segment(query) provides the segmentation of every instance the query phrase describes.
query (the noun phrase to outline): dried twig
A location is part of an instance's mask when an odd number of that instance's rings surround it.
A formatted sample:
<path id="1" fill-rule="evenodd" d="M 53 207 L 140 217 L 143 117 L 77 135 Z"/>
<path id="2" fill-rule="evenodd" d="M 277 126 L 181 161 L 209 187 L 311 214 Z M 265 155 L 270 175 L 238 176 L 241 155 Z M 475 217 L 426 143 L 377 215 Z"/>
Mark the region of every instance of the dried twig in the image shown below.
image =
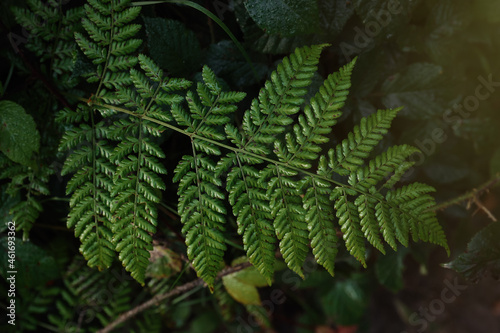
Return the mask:
<path id="1" fill-rule="evenodd" d="M 96 332 L 99 333 L 106 333 L 110 332 L 119 325 L 138 314 L 153 306 L 159 305 L 163 301 L 173 296 L 184 293 L 196 287 L 204 284 L 203 279 L 196 279 L 196 280 L 186 283 L 177 287 L 166 293 L 160 294 L 132 309 L 119 315 L 117 319 L 107 325 L 102 329 Z M 233 267 L 229 267 L 224 269 L 218 275 L 218 279 L 224 276 L 241 270 L 245 268 L 250 266 L 251 264 L 247 262 L 247 263 L 240 264 Z"/>

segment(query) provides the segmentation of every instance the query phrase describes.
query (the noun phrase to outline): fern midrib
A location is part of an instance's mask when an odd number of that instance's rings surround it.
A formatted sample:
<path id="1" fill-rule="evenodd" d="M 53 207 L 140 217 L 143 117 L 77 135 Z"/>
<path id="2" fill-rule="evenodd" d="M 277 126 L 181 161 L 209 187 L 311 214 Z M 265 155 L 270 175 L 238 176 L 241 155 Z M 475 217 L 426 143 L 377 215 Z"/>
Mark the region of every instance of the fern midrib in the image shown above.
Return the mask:
<path id="1" fill-rule="evenodd" d="M 134 204 L 133 227 L 133 235 L 134 233 L 133 242 L 134 250 L 137 256 L 137 233 L 137 221 L 138 213 L 139 183 L 141 167 L 141 163 L 140 163 L 142 156 L 142 141 L 143 137 L 142 124 L 143 119 L 139 117 L 139 133 L 138 144 L 137 165 L 137 169 L 135 183 Z"/>
<path id="2" fill-rule="evenodd" d="M 190 133 L 180 128 L 162 121 L 146 116 L 140 116 L 144 119 L 158 124 L 189 137 L 206 141 L 225 149 L 232 151 L 238 154 L 251 156 L 265 161 L 274 164 L 280 165 L 311 177 L 324 180 L 330 183 L 341 187 L 350 189 L 380 201 L 380 198 L 368 192 L 359 189 L 353 186 L 346 184 L 340 182 L 325 176 L 320 175 L 276 160 L 247 151 L 242 148 L 233 147 L 217 141 L 202 136 L 194 133 Z M 125 113 L 138 117 L 139 115 L 134 114 L 133 112 L 126 109 L 102 103 L 94 103 L 100 106 L 105 107 L 111 110 L 119 111 Z M 394 205 L 385 200 L 390 206 L 399 209 L 398 205 Z M 86 101 L 85 99 L 78 97 L 79 100 Z"/>
<path id="3" fill-rule="evenodd" d="M 249 188 L 246 180 L 246 176 L 239 157 L 238 154 L 235 154 L 242 177 L 243 182 L 245 186 L 245 189 L 248 194 L 249 205 L 251 212 L 252 219 L 255 223 L 256 227 L 258 226 L 258 220 L 253 206 L 251 203 L 252 194 Z M 261 237 L 257 237 L 259 244 L 258 250 L 261 252 L 266 247 L 261 244 L 265 242 Z M 248 227 L 249 226 L 245 226 L 245 232 Z M 249 260 L 253 261 L 253 258 Z"/>
<path id="4" fill-rule="evenodd" d="M 97 242 L 100 243 L 99 224 L 97 209 L 97 175 L 96 168 L 97 160 L 96 151 L 97 153 L 96 144 L 97 146 L 96 137 L 97 135 L 95 122 L 94 118 L 93 109 L 89 109 L 92 127 L 92 145 L 95 149 L 92 149 L 92 175 L 93 189 L 92 193 L 93 207 L 93 212 L 95 229 L 95 233 L 97 238 Z M 102 247 L 98 245 L 99 253 L 99 257 L 100 259 L 99 264 L 104 263 L 103 259 Z"/>
<path id="5" fill-rule="evenodd" d="M 133 235 L 134 233 L 133 242 L 134 250 L 137 256 L 138 251 L 137 238 L 137 229 L 139 228 L 137 224 L 138 212 L 139 186 L 140 180 L 141 164 L 143 145 L 142 146 L 143 136 L 143 118 L 139 114 L 138 120 L 138 124 L 139 134 L 138 141 L 137 164 L 137 169 L 135 183 L 134 207 L 133 224 Z M 144 110 L 144 115 L 147 114 L 159 91 L 163 82 L 163 79 L 161 79 L 153 94 Z"/>
<path id="6" fill-rule="evenodd" d="M 318 190 L 317 186 L 313 178 L 312 180 L 311 178 L 312 188 L 313 186 L 315 205 L 316 209 L 315 209 L 317 213 L 315 215 L 319 217 L 320 224 L 323 224 L 323 220 L 321 216 L 321 212 L 323 212 L 323 208 L 322 210 L 321 208 L 321 204 L 318 199 L 318 198 L 321 194 Z M 325 232 L 326 228 L 321 227 L 320 229 L 324 239 L 326 239 L 328 235 Z M 328 214 L 328 212 L 324 212 L 324 213 Z M 328 220 L 329 221 L 332 219 Z"/>
<path id="7" fill-rule="evenodd" d="M 95 96 L 100 96 L 100 92 L 103 84 L 104 79 L 108 70 L 108 65 L 110 58 L 113 44 L 114 34 L 114 27 L 115 19 L 114 21 L 115 15 L 114 17 L 115 0 L 111 0 L 110 13 L 110 19 L 111 23 L 110 34 L 108 49 L 106 57 L 106 61 L 105 61 L 103 70 L 101 75 L 100 80 L 97 91 L 96 90 Z"/>
<path id="8" fill-rule="evenodd" d="M 320 116 L 318 120 L 319 120 L 309 133 L 304 141 L 304 144 L 300 145 L 300 148 L 293 154 L 291 158 L 287 159 L 289 164 L 296 156 L 299 152 L 301 152 L 306 143 L 310 142 L 310 138 L 314 135 L 316 129 L 322 127 L 320 126 L 321 120 L 324 120 L 324 116 L 328 111 L 328 107 L 332 106 L 335 95 L 335 93 L 338 93 L 337 89 L 338 85 L 337 83 L 333 89 L 332 88 L 333 92 L 334 93 L 330 94 L 331 100 L 325 107 L 322 111 Z M 339 79 L 339 83 L 340 82 L 344 81 L 345 78 L 342 74 Z M 310 106 L 311 108 L 312 110 L 312 106 Z M 306 117 L 306 121 L 307 123 L 307 119 Z"/>
<path id="9" fill-rule="evenodd" d="M 220 98 L 220 94 L 221 93 L 217 94 L 216 100 L 214 101 L 206 114 L 197 126 L 193 133 L 197 133 L 198 131 L 201 127 L 206 121 L 209 115 L 212 113 L 215 106 L 218 102 Z"/>
<path id="10" fill-rule="evenodd" d="M 206 225 L 206 220 L 203 216 L 203 198 L 201 190 L 201 186 L 198 185 L 201 184 L 201 181 L 199 173 L 197 161 L 198 157 L 195 146 L 194 145 L 194 141 L 195 140 L 191 139 L 191 143 L 194 161 L 195 172 L 196 176 L 198 193 L 199 198 L 198 203 L 199 211 L 201 218 L 201 223 L 203 227 L 202 229 L 203 237 L 202 237 L 204 245 L 204 249 L 205 251 L 209 251 L 210 247 L 208 243 L 207 244 Z M 205 253 L 205 257 L 210 255 L 210 253 Z M 206 264 L 210 264 L 208 260 Z M 191 243 L 190 246 L 194 246 Z"/>
<path id="11" fill-rule="evenodd" d="M 246 149 L 250 143 L 254 141 L 255 135 L 260 132 L 264 124 L 268 123 L 268 121 L 271 117 L 275 115 L 276 110 L 279 110 L 283 103 L 286 93 L 282 93 L 284 94 L 280 94 L 280 98 L 277 104 L 273 107 L 269 113 L 265 118 L 265 119 L 259 126 L 257 130 L 252 133 L 252 135 L 242 148 Z M 290 87 L 292 82 L 296 80 L 298 73 L 294 73 L 294 74 L 290 79 L 284 90 L 284 91 L 288 91 Z M 312 55 L 308 55 L 304 60 L 304 64 L 311 56 Z M 272 84 L 273 88 L 274 90 L 274 84 Z"/>

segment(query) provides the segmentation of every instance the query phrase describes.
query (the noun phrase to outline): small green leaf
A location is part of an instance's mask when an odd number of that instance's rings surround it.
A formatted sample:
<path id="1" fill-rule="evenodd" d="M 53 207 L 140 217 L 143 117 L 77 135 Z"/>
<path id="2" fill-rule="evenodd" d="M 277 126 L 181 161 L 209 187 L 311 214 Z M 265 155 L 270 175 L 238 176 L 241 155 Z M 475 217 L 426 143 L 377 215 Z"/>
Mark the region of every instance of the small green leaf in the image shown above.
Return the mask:
<path id="1" fill-rule="evenodd" d="M 260 297 L 256 287 L 245 283 L 239 280 L 233 276 L 230 275 L 223 277 L 223 283 L 228 293 L 237 301 L 243 304 L 248 305 L 250 304 L 255 305 L 260 305 L 261 303 Z"/>
<path id="2" fill-rule="evenodd" d="M 315 32 L 318 28 L 318 9 L 316 1 L 306 0 L 277 0 L 273 1 L 261 0 L 248 0 L 245 5 L 249 14 L 261 29 L 265 29 L 268 34 L 278 33 L 284 36 L 291 36 Z"/>
<path id="3" fill-rule="evenodd" d="M 223 277 L 223 283 L 228 293 L 237 301 L 246 305 L 260 305 L 261 303 L 260 297 L 256 287 L 263 287 L 268 285 L 266 278 L 261 274 L 259 273 L 255 267 L 251 266 L 242 270 Z"/>
<path id="4" fill-rule="evenodd" d="M 11 101 L 0 101 L 0 150 L 13 161 L 25 165 L 29 165 L 33 152 L 38 152 L 40 141 L 40 136 L 36 126 L 35 122 L 31 116 L 25 112 L 24 108 L 18 104 Z"/>

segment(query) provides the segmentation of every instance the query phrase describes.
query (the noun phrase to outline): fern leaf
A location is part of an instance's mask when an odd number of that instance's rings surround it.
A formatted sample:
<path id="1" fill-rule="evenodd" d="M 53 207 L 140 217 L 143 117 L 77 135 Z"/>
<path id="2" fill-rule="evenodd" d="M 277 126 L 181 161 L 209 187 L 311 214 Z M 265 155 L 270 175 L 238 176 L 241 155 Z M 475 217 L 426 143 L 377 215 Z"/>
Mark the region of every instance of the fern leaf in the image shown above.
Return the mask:
<path id="1" fill-rule="evenodd" d="M 364 239 L 357 208 L 355 204 L 349 199 L 349 195 L 355 195 L 355 192 L 337 186 L 332 192 L 329 198 L 334 201 L 336 205 L 334 205 L 341 229 L 347 250 L 366 268 L 365 257 L 365 253 L 366 251 L 364 243 Z"/>
<path id="2" fill-rule="evenodd" d="M 354 127 L 353 131 L 348 134 L 348 138 L 344 140 L 333 149 L 328 152 L 330 165 L 334 172 L 342 175 L 346 175 L 363 165 L 363 159 L 367 158 L 369 154 L 387 132 L 390 127 L 392 121 L 401 108 L 387 110 L 380 110 L 368 117 L 362 119 L 360 124 Z"/>
<path id="3" fill-rule="evenodd" d="M 222 170 L 225 172 L 231 168 L 227 178 L 227 189 L 229 193 L 229 201 L 233 208 L 233 214 L 237 217 L 238 233 L 243 236 L 244 249 L 247 253 L 250 263 L 255 266 L 270 284 L 274 273 L 274 268 L 275 236 L 271 213 L 267 203 L 267 198 L 265 193 L 265 189 L 259 181 L 259 171 L 253 167 L 248 165 L 243 165 L 241 160 L 237 154 L 230 154 L 225 158 L 220 160 L 217 166 L 219 174 Z M 238 167 L 230 168 L 234 163 Z"/>
<path id="4" fill-rule="evenodd" d="M 335 259 L 338 251 L 337 246 L 338 241 L 335 228 L 333 223 L 334 217 L 333 207 L 330 201 L 331 186 L 329 182 L 319 178 L 308 177 L 302 180 L 301 188 L 306 189 L 303 201 L 306 212 L 305 219 L 307 223 L 309 231 L 309 237 L 313 254 L 317 262 L 324 267 L 333 277 L 334 273 Z M 327 166 L 326 158 L 321 157 L 318 168 L 318 173 L 327 177 Z"/>
<path id="5" fill-rule="evenodd" d="M 223 235 L 226 211 L 223 203 L 224 193 L 218 189 L 222 184 L 220 180 L 213 175 L 216 170 L 216 165 L 212 162 L 211 157 L 220 155 L 221 151 L 216 145 L 202 138 L 220 140 L 224 139 L 224 132 L 220 126 L 230 121 L 227 115 L 234 112 L 236 108 L 232 103 L 239 102 L 245 95 L 241 93 L 223 94 L 214 73 L 208 67 L 204 67 L 202 73 L 204 82 L 197 85 L 197 95 L 188 92 L 186 99 L 189 109 L 189 113 L 178 107 L 172 108 L 172 114 L 179 125 L 187 127 L 187 132 L 197 134 L 196 138 L 191 138 L 192 156 L 183 158 L 174 172 L 174 181 L 179 181 L 179 210 L 181 214 L 181 221 L 184 225 L 183 232 L 186 236 L 186 243 L 188 247 L 188 256 L 200 277 L 204 279 L 212 291 L 217 272 L 223 263 L 223 255 L 226 248 Z"/>

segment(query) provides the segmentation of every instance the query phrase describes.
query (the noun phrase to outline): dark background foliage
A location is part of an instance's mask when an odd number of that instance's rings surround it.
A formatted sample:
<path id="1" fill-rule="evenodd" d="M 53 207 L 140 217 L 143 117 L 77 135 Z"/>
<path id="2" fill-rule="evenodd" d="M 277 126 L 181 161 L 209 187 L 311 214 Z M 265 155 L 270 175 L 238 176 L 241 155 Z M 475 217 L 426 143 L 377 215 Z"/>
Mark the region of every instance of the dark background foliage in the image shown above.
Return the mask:
<path id="1" fill-rule="evenodd" d="M 369 268 L 365 270 L 341 249 L 334 279 L 314 264 L 304 267 L 307 277 L 304 281 L 284 268 L 277 271 L 273 286 L 254 289 L 261 284 L 253 277 L 241 277 L 237 282 L 226 279 L 212 296 L 207 289 L 197 288 L 133 319 L 133 329 L 138 332 L 168 331 L 177 332 L 356 332 L 500 332 L 500 288 L 497 281 L 500 273 L 500 230 L 493 218 L 500 215 L 498 190 L 495 186 L 500 177 L 500 92 L 500 2 L 488 0 L 466 1 L 458 0 L 350 0 L 246 0 L 225 1 L 199 0 L 198 4 L 216 14 L 242 44 L 252 62 L 247 60 L 220 26 L 205 15 L 189 7 L 170 4 L 145 5 L 138 23 L 142 24 L 143 49 L 170 75 L 197 81 L 203 64 L 209 65 L 230 89 L 248 92 L 243 107 L 253 98 L 278 61 L 299 46 L 323 43 L 332 44 L 323 53 L 312 95 L 324 77 L 357 56 L 352 88 L 342 119 L 333 132 L 334 143 L 344 137 L 360 119 L 380 108 L 405 106 L 379 149 L 383 150 L 390 144 L 407 143 L 418 147 L 423 153 L 412 157 L 417 165 L 404 177 L 408 181 L 422 181 L 436 187 L 437 203 L 449 203 L 438 213 L 453 252 L 449 259 L 444 251 L 426 244 L 415 244 L 384 256 L 374 252 L 370 255 Z M 160 209 L 155 251 L 159 258 L 151 264 L 147 286 L 143 289 L 117 266 L 106 272 L 91 271 L 78 256 L 78 242 L 64 225 L 67 208 L 64 186 L 68 179 L 60 175 L 63 157 L 55 151 L 63 129 L 54 122 L 54 115 L 66 99 L 57 94 L 57 90 L 85 96 L 85 84 L 63 86 L 63 79 L 51 72 L 51 57 L 27 48 L 38 37 L 23 30 L 15 20 L 10 6 L 26 7 L 28 1 L 5 0 L 0 4 L 1 34 L 0 67 L 1 99 L 16 101 L 33 117 L 41 136 L 40 152 L 36 163 L 48 165 L 53 172 L 48 183 L 51 195 L 42 198 L 43 209 L 30 234 L 30 243 L 18 242 L 17 261 L 20 265 L 17 281 L 18 330 L 55 331 L 76 328 L 92 331 L 108 322 L 121 312 L 196 276 L 185 263 L 185 249 L 176 212 L 176 187 L 171 181 L 172 171 L 188 144 L 185 137 L 171 133 L 164 136 L 162 145 L 167 154 L 165 165 L 169 172 Z M 2 180 L 0 203 L 1 231 L 10 218 L 9 211 L 21 198 L 22 192 L 12 198 L 6 192 L 7 180 Z M 76 50 L 72 53 L 73 80 L 85 71 L 87 64 Z M 235 236 L 226 263 L 242 254 Z M 0 270 L 5 277 L 6 239 L 2 237 Z M 235 301 L 234 290 L 244 291 L 245 306 Z M 442 290 L 455 291 L 453 302 L 444 302 Z M 81 5 L 83 1 L 73 1 L 66 5 L 70 8 Z M 7 283 L 1 283 L 1 295 L 6 295 Z M 259 295 L 264 308 L 252 303 Z M 467 287 L 452 289 L 449 284 Z M 257 321 L 248 313 L 257 314 Z"/>

